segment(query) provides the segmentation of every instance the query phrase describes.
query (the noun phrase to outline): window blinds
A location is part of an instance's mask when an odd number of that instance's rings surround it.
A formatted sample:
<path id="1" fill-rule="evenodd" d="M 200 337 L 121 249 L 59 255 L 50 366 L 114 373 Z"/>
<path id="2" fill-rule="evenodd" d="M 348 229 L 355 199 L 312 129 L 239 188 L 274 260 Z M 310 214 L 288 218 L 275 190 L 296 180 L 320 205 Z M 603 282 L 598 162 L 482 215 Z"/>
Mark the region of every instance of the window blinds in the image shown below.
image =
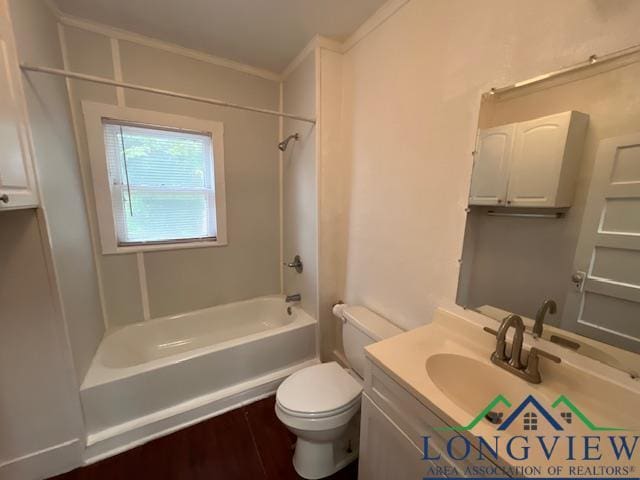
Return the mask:
<path id="1" fill-rule="evenodd" d="M 122 246 L 140 244 L 169 243 L 216 238 L 215 187 L 213 164 L 212 136 L 204 133 L 178 131 L 155 126 L 135 125 L 103 119 L 103 127 L 108 171 L 118 244 Z"/>

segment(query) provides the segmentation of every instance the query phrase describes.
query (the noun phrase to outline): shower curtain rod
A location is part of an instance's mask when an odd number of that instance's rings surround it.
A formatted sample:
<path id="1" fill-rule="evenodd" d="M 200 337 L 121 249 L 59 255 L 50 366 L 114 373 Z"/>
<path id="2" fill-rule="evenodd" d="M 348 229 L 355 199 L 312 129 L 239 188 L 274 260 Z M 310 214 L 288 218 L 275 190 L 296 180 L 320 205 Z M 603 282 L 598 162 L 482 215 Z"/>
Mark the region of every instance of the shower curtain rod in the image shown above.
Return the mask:
<path id="1" fill-rule="evenodd" d="M 268 115 L 287 118 L 315 124 L 315 119 L 271 110 L 241 105 L 211 98 L 185 94 L 163 89 L 159 89 L 142 85 L 116 81 L 108 78 L 84 74 L 55 68 L 25 64 L 20 64 L 21 69 L 26 72 L 30 71 L 49 74 L 64 77 L 117 87 L 125 88 L 177 98 L 215 105 L 260 113 Z"/>

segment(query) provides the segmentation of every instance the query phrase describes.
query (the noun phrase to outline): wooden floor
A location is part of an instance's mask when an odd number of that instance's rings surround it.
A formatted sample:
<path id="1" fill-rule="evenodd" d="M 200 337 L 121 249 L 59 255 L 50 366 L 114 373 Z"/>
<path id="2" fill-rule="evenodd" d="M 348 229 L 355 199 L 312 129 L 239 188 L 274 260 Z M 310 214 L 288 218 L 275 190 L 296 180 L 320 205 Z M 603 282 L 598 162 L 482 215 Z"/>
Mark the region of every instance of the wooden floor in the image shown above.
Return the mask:
<path id="1" fill-rule="evenodd" d="M 265 399 L 179 431 L 100 462 L 57 476 L 54 480 L 123 480 L 144 479 L 163 480 L 167 479 L 248 480 L 278 480 L 299 479 L 293 468 L 291 460 L 295 438 L 277 419 L 274 409 L 275 396 Z M 337 480 L 357 480 L 357 461 L 329 478 Z"/>

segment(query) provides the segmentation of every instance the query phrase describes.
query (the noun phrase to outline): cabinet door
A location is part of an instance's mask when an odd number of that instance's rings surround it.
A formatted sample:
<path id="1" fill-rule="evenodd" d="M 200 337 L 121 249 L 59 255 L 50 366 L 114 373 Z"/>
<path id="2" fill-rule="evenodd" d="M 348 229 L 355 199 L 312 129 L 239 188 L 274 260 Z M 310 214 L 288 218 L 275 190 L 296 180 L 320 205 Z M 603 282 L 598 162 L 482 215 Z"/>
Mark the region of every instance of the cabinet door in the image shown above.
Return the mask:
<path id="1" fill-rule="evenodd" d="M 474 162 L 469 201 L 469 205 L 501 205 L 505 204 L 513 143 L 515 135 L 515 123 L 492 128 L 479 131 Z"/>
<path id="2" fill-rule="evenodd" d="M 520 207 L 555 207 L 563 161 L 569 125 L 571 117 L 571 112 L 566 112 L 517 124 L 513 158 L 511 165 L 511 174 L 509 180 L 507 202 L 509 206 Z"/>
<path id="3" fill-rule="evenodd" d="M 422 460 L 423 454 L 406 436 L 370 399 L 367 395 L 363 393 L 361 416 L 361 430 L 358 480 L 377 480 L 420 479 L 426 477 L 430 462 Z"/>
<path id="4" fill-rule="evenodd" d="M 37 206 L 37 196 L 32 159 L 31 141 L 27 119 L 26 108 L 13 33 L 6 0 L 0 0 L 0 209 L 8 209 L 30 207 Z"/>

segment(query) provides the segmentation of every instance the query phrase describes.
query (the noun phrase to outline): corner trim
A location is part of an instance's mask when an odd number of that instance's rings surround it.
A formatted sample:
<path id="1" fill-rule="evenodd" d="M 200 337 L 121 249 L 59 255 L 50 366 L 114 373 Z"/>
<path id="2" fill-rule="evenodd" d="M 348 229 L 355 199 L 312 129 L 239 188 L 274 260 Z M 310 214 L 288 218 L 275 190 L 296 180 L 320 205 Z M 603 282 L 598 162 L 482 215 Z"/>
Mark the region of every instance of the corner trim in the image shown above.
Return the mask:
<path id="1" fill-rule="evenodd" d="M 342 45 L 341 43 L 326 37 L 319 35 L 315 35 L 287 66 L 281 73 L 281 81 L 285 81 L 292 72 L 296 70 L 299 65 L 312 53 L 318 48 L 325 48 L 342 54 Z"/>

